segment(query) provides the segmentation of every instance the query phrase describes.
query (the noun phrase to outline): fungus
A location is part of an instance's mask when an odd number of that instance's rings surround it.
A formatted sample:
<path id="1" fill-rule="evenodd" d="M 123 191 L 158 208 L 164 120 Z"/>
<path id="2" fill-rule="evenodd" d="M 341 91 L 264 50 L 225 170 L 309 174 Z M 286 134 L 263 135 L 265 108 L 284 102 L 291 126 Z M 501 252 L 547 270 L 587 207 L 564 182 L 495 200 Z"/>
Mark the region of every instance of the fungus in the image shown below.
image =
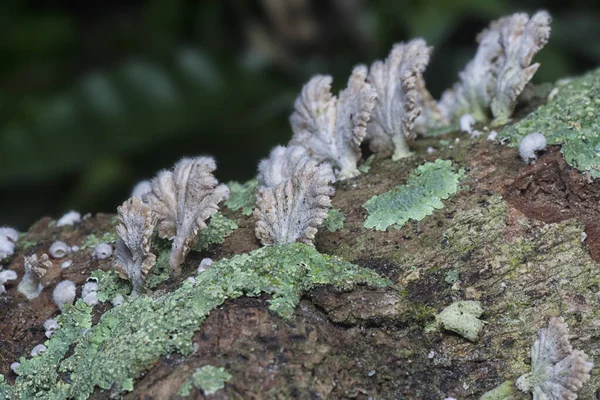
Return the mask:
<path id="1" fill-rule="evenodd" d="M 311 245 L 318 228 L 327 217 L 331 201 L 330 197 L 334 194 L 334 188 L 330 185 L 335 180 L 331 166 L 327 163 L 318 164 L 315 160 L 311 160 L 303 166 L 288 180 L 273 188 L 259 187 L 257 194 L 257 207 L 254 211 L 256 222 L 255 233 L 263 245 L 272 245 L 299 241 Z"/>
<path id="2" fill-rule="evenodd" d="M 82 291 L 82 298 L 85 303 L 90 306 L 94 306 L 94 305 L 98 304 L 98 300 L 97 296 L 98 286 L 97 282 L 93 281 L 89 281 L 84 284 Z"/>
<path id="3" fill-rule="evenodd" d="M 280 146 L 275 147 L 271 152 L 268 158 L 260 161 L 258 168 L 259 172 L 257 178 L 259 185 L 265 187 L 273 188 L 285 181 L 290 180 L 295 173 L 311 159 L 303 146 L 286 146 L 288 147 Z"/>
<path id="4" fill-rule="evenodd" d="M 493 130 L 488 134 L 487 139 L 487 140 L 491 141 L 495 141 L 497 139 L 498 133 L 497 131 Z"/>
<path id="5" fill-rule="evenodd" d="M 537 160 L 536 152 L 545 150 L 547 145 L 547 141 L 544 135 L 538 132 L 534 132 L 527 135 L 522 138 L 519 144 L 519 152 L 521 159 L 522 157 L 523 162 L 528 163 L 532 160 Z"/>
<path id="6" fill-rule="evenodd" d="M 136 197 L 140 199 L 140 200 L 144 200 L 144 198 L 147 194 L 151 192 L 152 189 L 150 180 L 142 180 L 135 185 L 133 189 L 130 197 Z"/>
<path id="7" fill-rule="evenodd" d="M 516 105 L 517 98 L 531 79 L 539 67 L 539 63 L 531 64 L 534 55 L 543 48 L 549 39 L 551 18 L 547 11 L 539 11 L 530 18 L 524 13 L 516 13 L 511 16 L 502 18 L 498 21 L 498 26 L 503 52 L 499 60 L 499 68 L 495 85 L 495 94 L 491 104 L 491 110 L 497 125 L 508 122 Z"/>
<path id="8" fill-rule="evenodd" d="M 10 280 L 15 280 L 17 279 L 17 275 L 15 271 L 9 270 L 2 270 L 4 271 L 0 271 L 0 294 L 2 294 L 6 293 L 6 290 L 4 286 L 5 283 Z"/>
<path id="9" fill-rule="evenodd" d="M 7 227 L 0 227 L 0 260 L 12 256 L 14 253 L 15 245 L 18 240 L 19 232 L 13 228 Z"/>
<path id="10" fill-rule="evenodd" d="M 58 227 L 67 226 L 71 226 L 77 223 L 81 223 L 81 214 L 78 212 L 74 211 L 70 211 L 62 216 L 57 222 L 56 226 Z"/>
<path id="11" fill-rule="evenodd" d="M 47 350 L 46 346 L 42 344 L 38 344 L 32 349 L 30 354 L 32 358 L 42 354 L 43 353 Z"/>
<path id="12" fill-rule="evenodd" d="M 30 300 L 38 297 L 43 288 L 41 280 L 52 266 L 52 263 L 49 259 L 48 255 L 44 254 L 38 259 L 37 255 L 35 254 L 29 257 L 24 257 L 24 267 L 25 273 L 17 289 L 26 297 Z"/>
<path id="13" fill-rule="evenodd" d="M 11 362 L 10 368 L 13 372 L 14 373 L 18 375 L 18 371 L 20 367 L 20 363 L 18 362 L 13 362 L 12 364 Z"/>
<path id="14" fill-rule="evenodd" d="M 195 158 L 185 158 L 176 163 L 173 171 L 162 170 L 152 182 L 152 192 L 148 194 L 146 198 L 152 209 L 158 215 L 158 232 L 160 237 L 173 240 L 169 263 L 176 276 L 181 275 L 181 265 L 189 252 L 197 243 L 199 231 L 207 227 L 206 221 L 219 210 L 219 203 L 228 198 L 229 190 L 226 184 L 219 184 L 217 179 L 213 175 L 216 165 L 214 159 L 209 157 L 199 157 Z"/>
<path id="15" fill-rule="evenodd" d="M 204 271 L 211 265 L 212 265 L 213 261 L 211 258 L 206 258 L 202 259 L 197 269 L 197 273 L 200 273 Z"/>
<path id="16" fill-rule="evenodd" d="M 581 350 L 574 350 L 569 341 L 568 329 L 562 317 L 552 317 L 549 322 L 548 327 L 540 330 L 531 352 L 531 372 L 525 374 L 518 378 L 516 385 L 521 391 L 533 393 L 533 400 L 545 400 L 560 399 L 573 400 L 577 398 L 577 392 L 590 378 L 590 372 L 593 367 L 593 361 Z"/>
<path id="17" fill-rule="evenodd" d="M 125 301 L 125 300 L 123 296 L 124 295 L 118 294 L 111 300 L 111 304 L 116 307 L 117 306 L 122 305 Z"/>
<path id="18" fill-rule="evenodd" d="M 473 127 L 475 123 L 475 121 L 474 117 L 470 114 L 465 114 L 461 116 L 460 121 L 460 130 L 463 132 L 470 134 L 473 132 Z"/>
<path id="19" fill-rule="evenodd" d="M 62 312 L 64 305 L 68 304 L 71 305 L 73 304 L 76 294 L 76 287 L 74 282 L 69 280 L 65 280 L 58 283 L 55 288 L 53 292 L 53 301 Z"/>
<path id="20" fill-rule="evenodd" d="M 367 136 L 371 150 L 378 152 L 386 152 L 393 153 L 392 159 L 397 160 L 411 155 L 406 141 L 415 137 L 413 130 L 415 119 L 420 115 L 421 111 L 418 100 L 417 81 L 428 63 L 431 50 L 422 39 L 416 39 L 406 43 L 399 43 L 394 46 L 386 60 L 374 62 L 371 66 L 367 81 L 375 88 L 377 95 L 371 118 L 367 126 Z"/>
<path id="21" fill-rule="evenodd" d="M 126 201 L 117 209 L 119 221 L 117 228 L 116 260 L 115 265 L 121 276 L 131 282 L 133 287 L 132 292 L 132 296 L 134 297 L 144 290 L 147 277 L 156 260 L 156 256 L 151 253 L 151 241 L 153 233 L 157 220 L 155 213 L 151 210 L 150 206 L 144 203 L 135 196 Z"/>
<path id="22" fill-rule="evenodd" d="M 73 263 L 73 260 L 68 260 L 62 263 L 61 264 L 61 269 L 65 269 L 70 267 Z"/>
<path id="23" fill-rule="evenodd" d="M 100 244 L 96 245 L 92 253 L 92 258 L 98 260 L 104 260 L 108 258 L 112 255 L 113 250 L 110 244 L 106 243 L 98 243 Z"/>
<path id="24" fill-rule="evenodd" d="M 361 174 L 357 168 L 357 163 L 361 156 L 360 146 L 366 134 L 367 125 L 373 108 L 375 104 L 376 92 L 366 80 L 367 74 L 366 66 L 361 65 L 354 68 L 348 82 L 346 89 L 342 90 L 337 99 L 331 92 L 332 76 L 316 75 L 304 86 L 300 95 L 296 100 L 294 106 L 294 111 L 290 117 L 290 122 L 293 132 L 293 136 L 289 144 L 303 146 L 311 157 L 319 162 L 328 161 L 337 169 L 337 177 L 341 180 L 354 177 Z"/>
<path id="25" fill-rule="evenodd" d="M 59 326 L 56 320 L 51 318 L 52 319 L 49 319 L 44 322 L 45 336 L 49 339 L 59 327 Z"/>
<path id="26" fill-rule="evenodd" d="M 56 241 L 50 246 L 49 250 L 49 253 L 51 257 L 57 259 L 61 258 L 65 256 L 69 253 L 70 249 L 70 248 L 65 242 L 61 241 Z"/>

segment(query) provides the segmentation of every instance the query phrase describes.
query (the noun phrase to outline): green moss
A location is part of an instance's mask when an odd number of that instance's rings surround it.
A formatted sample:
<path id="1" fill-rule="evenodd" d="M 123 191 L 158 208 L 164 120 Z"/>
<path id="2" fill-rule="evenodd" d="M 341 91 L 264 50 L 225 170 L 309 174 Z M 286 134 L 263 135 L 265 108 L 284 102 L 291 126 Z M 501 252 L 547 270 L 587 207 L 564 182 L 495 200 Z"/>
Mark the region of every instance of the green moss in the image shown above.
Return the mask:
<path id="1" fill-rule="evenodd" d="M 195 387 L 203 391 L 205 395 L 211 395 L 224 388 L 224 383 L 230 381 L 231 376 L 225 369 L 208 365 L 197 369 L 184 383 L 181 387 L 178 393 L 181 396 L 186 397 L 190 395 L 192 387 Z"/>
<path id="2" fill-rule="evenodd" d="M 201 251 L 208 249 L 211 245 L 223 243 L 225 238 L 231 234 L 238 226 L 234 221 L 226 217 L 220 213 L 217 213 L 212 216 L 207 228 L 200 232 L 199 238 L 194 250 Z"/>
<path id="3" fill-rule="evenodd" d="M 512 382 L 506 381 L 496 388 L 487 392 L 483 394 L 480 400 L 508 400 L 513 399 L 516 394 L 516 390 Z"/>
<path id="4" fill-rule="evenodd" d="M 343 229 L 344 225 L 345 217 L 342 212 L 338 209 L 333 208 L 328 211 L 328 215 L 324 223 L 325 228 L 327 228 L 329 232 L 335 232 Z"/>
<path id="5" fill-rule="evenodd" d="M 558 144 L 563 145 L 561 151 L 567 163 L 581 171 L 587 171 L 594 177 L 600 177 L 600 68 L 583 76 L 557 87 L 558 92 L 550 99 L 546 105 L 541 106 L 525 118 L 513 125 L 509 126 L 500 132 L 500 137 L 510 138 L 510 146 L 517 146 L 523 137 L 532 132 L 541 132 L 546 138 L 549 145 Z"/>
<path id="6" fill-rule="evenodd" d="M 377 287 L 391 286 L 391 282 L 372 271 L 331 256 L 322 255 L 310 246 L 296 243 L 263 248 L 213 263 L 211 267 L 197 276 L 194 284 L 186 280 L 177 290 L 155 298 L 141 296 L 107 311 L 90 330 L 91 309 L 80 302 L 61 316 L 61 327 L 50 340 L 49 351 L 32 360 L 22 360 L 22 372 L 14 388 L 19 398 L 65 399 L 69 398 L 86 399 L 96 388 L 127 391 L 132 389 L 134 379 L 143 371 L 151 367 L 161 356 L 174 352 L 186 354 L 192 350 L 192 336 L 209 313 L 227 299 L 243 296 L 258 296 L 264 293 L 271 295 L 270 309 L 284 318 L 290 317 L 304 292 L 318 285 L 332 285 L 341 290 L 349 290 L 357 284 L 366 284 Z M 96 276 L 106 284 L 115 278 L 112 272 L 96 272 Z M 62 360 L 70 347 L 73 355 Z M 113 292 L 103 295 L 108 299 Z"/>
<path id="7" fill-rule="evenodd" d="M 99 302 L 111 301 L 116 295 L 120 294 L 124 296 L 128 295 L 131 291 L 131 285 L 125 280 L 120 278 L 118 274 L 115 270 L 104 271 L 100 270 L 92 271 L 91 277 L 98 279 L 98 286 L 97 297 Z"/>
<path id="8" fill-rule="evenodd" d="M 252 179 L 242 184 L 232 181 L 227 184 L 230 190 L 229 199 L 224 202 L 225 206 L 234 211 L 242 209 L 242 214 L 247 216 L 252 214 L 255 204 L 255 190 L 258 184 L 257 179 Z"/>
<path id="9" fill-rule="evenodd" d="M 442 199 L 447 199 L 458 191 L 460 181 L 465 171 L 461 169 L 456 172 L 451 161 L 438 159 L 434 162 L 425 163 L 409 174 L 406 184 L 398 186 L 390 191 L 383 194 L 374 196 L 363 205 L 369 214 L 364 223 L 364 228 L 373 228 L 377 230 L 385 230 L 391 226 L 399 230 L 410 218 L 419 221 L 431 214 L 437 209 L 443 208 Z"/>
<path id="10" fill-rule="evenodd" d="M 113 243 L 117 241 L 117 236 L 116 231 L 110 231 L 112 232 L 107 232 L 103 234 L 100 238 L 93 234 L 87 236 L 83 243 L 80 245 L 80 249 L 92 248 L 96 246 L 101 243 Z"/>

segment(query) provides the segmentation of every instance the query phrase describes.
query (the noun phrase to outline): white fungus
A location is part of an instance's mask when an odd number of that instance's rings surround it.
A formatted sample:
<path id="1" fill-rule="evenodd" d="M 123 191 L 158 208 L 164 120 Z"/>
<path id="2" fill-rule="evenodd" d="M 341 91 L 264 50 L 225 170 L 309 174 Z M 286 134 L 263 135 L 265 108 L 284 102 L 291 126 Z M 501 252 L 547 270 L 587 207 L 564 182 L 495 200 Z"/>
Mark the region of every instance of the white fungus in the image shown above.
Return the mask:
<path id="1" fill-rule="evenodd" d="M 111 302 L 113 306 L 119 306 L 123 304 L 125 300 L 123 296 L 121 294 L 117 294 L 112 300 Z"/>
<path id="2" fill-rule="evenodd" d="M 197 273 L 200 273 L 206 270 L 213 262 L 211 258 L 206 258 L 202 259 L 197 269 Z"/>
<path id="3" fill-rule="evenodd" d="M 10 368 L 13 372 L 14 373 L 18 375 L 18 371 L 20 366 L 20 363 L 18 362 L 13 362 L 12 364 L 11 362 Z"/>
<path id="4" fill-rule="evenodd" d="M 75 283 L 69 280 L 64 280 L 57 284 L 54 290 L 53 294 L 53 298 L 54 302 L 62 312 L 64 304 L 73 304 L 75 298 L 76 292 L 76 288 Z"/>
<path id="5" fill-rule="evenodd" d="M 487 139 L 487 140 L 491 141 L 495 141 L 497 137 L 498 133 L 497 131 L 493 130 L 488 134 Z"/>
<path id="6" fill-rule="evenodd" d="M 519 147 L 519 152 L 520 156 L 525 163 L 529 163 L 530 160 L 537 160 L 536 152 L 539 151 L 545 150 L 547 143 L 546 139 L 544 135 L 538 132 L 533 132 L 523 137 L 520 142 Z"/>
<path id="7" fill-rule="evenodd" d="M 85 296 L 83 296 L 83 301 L 89 306 L 93 306 L 98 304 L 97 292 L 94 291 L 89 293 Z"/>
<path id="8" fill-rule="evenodd" d="M 71 247 L 71 252 L 75 252 L 79 251 L 80 247 L 79 249 L 79 246 L 75 245 Z"/>
<path id="9" fill-rule="evenodd" d="M 9 270 L 3 270 L 5 271 L 0 271 L 0 294 L 2 294 L 6 293 L 6 288 L 5 290 L 4 284 L 8 281 L 17 279 L 17 275 L 15 271 Z"/>
<path id="10" fill-rule="evenodd" d="M 42 344 L 37 344 L 32 350 L 30 354 L 31 354 L 31 357 L 35 357 L 41 354 L 47 350 L 46 346 Z"/>
<path id="11" fill-rule="evenodd" d="M 470 114 L 465 114 L 461 116 L 460 121 L 460 130 L 463 132 L 467 133 L 472 134 L 475 121 L 474 117 Z"/>
<path id="12" fill-rule="evenodd" d="M 56 226 L 58 227 L 67 226 L 71 226 L 81 221 L 81 214 L 75 211 L 70 211 L 62 216 L 57 222 Z"/>
<path id="13" fill-rule="evenodd" d="M 436 150 L 436 149 L 430 146 L 428 146 L 426 150 L 427 154 L 431 154 L 437 151 Z"/>
<path id="14" fill-rule="evenodd" d="M 56 320 L 51 318 L 44 322 L 45 336 L 49 338 L 51 337 L 58 328 L 59 326 Z"/>
<path id="15" fill-rule="evenodd" d="M 152 189 L 150 180 L 142 180 L 135 185 L 133 189 L 130 197 L 136 197 L 140 199 L 141 200 L 143 200 L 145 195 L 149 193 Z"/>
<path id="16" fill-rule="evenodd" d="M 13 255 L 16 242 L 18 241 L 19 234 L 17 230 L 9 227 L 0 227 L 0 260 L 8 257 Z"/>
<path id="17" fill-rule="evenodd" d="M 65 256 L 69 253 L 70 249 L 70 248 L 65 242 L 61 241 L 56 241 L 50 246 L 49 253 L 51 257 L 57 259 L 61 258 Z"/>
<path id="18" fill-rule="evenodd" d="M 107 243 L 101 243 L 97 245 L 96 245 L 93 251 L 92 256 L 93 259 L 103 260 L 109 258 L 112 254 L 113 250 L 111 246 Z"/>
<path id="19" fill-rule="evenodd" d="M 581 232 L 581 242 L 583 243 L 587 238 L 587 233 L 585 232 Z"/>
<path id="20" fill-rule="evenodd" d="M 64 269 L 68 268 L 69 267 L 73 264 L 73 260 L 68 260 L 66 261 L 61 264 L 61 268 Z"/>

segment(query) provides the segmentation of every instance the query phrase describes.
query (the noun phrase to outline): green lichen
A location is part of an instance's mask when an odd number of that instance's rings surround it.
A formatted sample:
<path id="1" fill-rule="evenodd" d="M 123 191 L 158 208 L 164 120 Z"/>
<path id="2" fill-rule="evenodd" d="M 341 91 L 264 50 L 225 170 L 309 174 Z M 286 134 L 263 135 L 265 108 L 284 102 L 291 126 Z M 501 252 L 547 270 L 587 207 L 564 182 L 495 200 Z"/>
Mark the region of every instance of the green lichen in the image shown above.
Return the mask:
<path id="1" fill-rule="evenodd" d="M 445 308 L 436 318 L 436 322 L 426 330 L 430 331 L 440 327 L 458 334 L 473 342 L 477 341 L 484 324 L 479 318 L 483 314 L 483 310 L 479 301 L 457 301 Z"/>
<path id="2" fill-rule="evenodd" d="M 88 235 L 80 246 L 80 249 L 92 248 L 96 246 L 101 243 L 115 243 L 117 239 L 116 231 L 110 231 L 112 232 L 107 232 L 103 234 L 100 238 L 93 234 Z"/>
<path id="3" fill-rule="evenodd" d="M 203 391 L 205 395 L 211 395 L 224 388 L 224 383 L 230 381 L 232 376 L 223 368 L 214 367 L 214 366 L 207 365 L 197 369 L 182 385 L 178 393 L 181 396 L 186 397 L 190 395 L 192 387 L 195 387 Z"/>
<path id="4" fill-rule="evenodd" d="M 335 232 L 343 229 L 344 225 L 345 217 L 342 212 L 338 209 L 333 208 L 328 211 L 328 215 L 324 222 L 324 226 L 328 229 L 329 232 Z"/>
<path id="5" fill-rule="evenodd" d="M 514 386 L 512 382 L 506 381 L 496 388 L 485 393 L 481 396 L 480 400 L 509 400 L 514 399 L 517 393 Z"/>
<path id="6" fill-rule="evenodd" d="M 374 196 L 363 205 L 369 214 L 364 223 L 364 227 L 383 231 L 391 226 L 399 230 L 410 218 L 419 221 L 431 214 L 437 209 L 443 208 L 442 199 L 447 199 L 458 191 L 460 181 L 464 174 L 464 169 L 459 169 L 457 173 L 450 160 L 438 159 L 434 162 L 425 163 L 409 174 L 406 184 L 398 186 L 390 191 L 383 194 Z"/>
<path id="7" fill-rule="evenodd" d="M 456 283 L 460 280 L 458 271 L 454 270 L 453 270 L 446 272 L 445 276 L 444 281 L 449 284 L 452 285 Z"/>
<path id="8" fill-rule="evenodd" d="M 242 209 L 242 214 L 248 216 L 252 214 L 255 204 L 255 190 L 258 184 L 257 179 L 252 179 L 242 184 L 234 181 L 232 181 L 227 184 L 230 190 L 229 199 L 224 202 L 225 206 L 234 211 Z"/>
<path id="9" fill-rule="evenodd" d="M 131 291 L 131 285 L 125 280 L 120 278 L 117 272 L 114 270 L 105 271 L 101 270 L 92 271 L 91 277 L 98 279 L 98 285 L 97 298 L 99 302 L 111 301 L 116 295 L 120 294 L 124 296 L 128 295 Z"/>
<path id="10" fill-rule="evenodd" d="M 155 264 L 149 274 L 148 279 L 147 286 L 151 289 L 155 289 L 159 285 L 169 279 L 171 269 L 169 263 L 170 251 L 170 247 L 159 246 L 157 253 L 158 253 Z"/>
<path id="11" fill-rule="evenodd" d="M 234 221 L 226 217 L 220 213 L 217 213 L 212 216 L 207 228 L 201 231 L 199 236 L 197 245 L 195 246 L 195 250 L 200 251 L 207 250 L 211 245 L 223 243 L 225 238 L 231 234 L 238 226 Z"/>
<path id="12" fill-rule="evenodd" d="M 155 298 L 140 296 L 104 313 L 96 325 L 90 328 L 91 310 L 80 301 L 60 317 L 61 327 L 50 340 L 46 353 L 31 360 L 22 360 L 20 375 L 13 389 L 20 399 L 40 398 L 49 399 L 86 398 L 98 387 L 105 390 L 132 391 L 134 379 L 143 371 L 151 367 L 161 356 L 175 352 L 186 354 L 192 351 L 192 336 L 209 313 L 229 298 L 271 294 L 269 309 L 284 318 L 290 317 L 304 292 L 318 285 L 332 285 L 341 290 L 350 290 L 357 284 L 367 284 L 376 288 L 393 285 L 389 280 L 379 277 L 375 272 L 344 261 L 336 257 L 323 255 L 310 246 L 294 243 L 278 246 L 267 247 L 215 262 L 210 268 L 198 275 L 193 283 L 186 279 L 177 290 Z M 95 274 L 100 279 L 113 279 L 112 272 Z M 68 358 L 63 359 L 70 348 L 73 352 Z"/>
<path id="13" fill-rule="evenodd" d="M 600 68 L 562 85 L 557 86 L 558 93 L 551 98 L 546 105 L 541 106 L 525 118 L 513 125 L 509 126 L 500 132 L 500 137 L 511 139 L 509 146 L 517 146 L 523 137 L 532 132 L 540 132 L 545 136 L 549 145 L 558 144 L 562 145 L 561 151 L 567 163 L 581 171 L 589 172 L 592 177 L 600 177 Z"/>

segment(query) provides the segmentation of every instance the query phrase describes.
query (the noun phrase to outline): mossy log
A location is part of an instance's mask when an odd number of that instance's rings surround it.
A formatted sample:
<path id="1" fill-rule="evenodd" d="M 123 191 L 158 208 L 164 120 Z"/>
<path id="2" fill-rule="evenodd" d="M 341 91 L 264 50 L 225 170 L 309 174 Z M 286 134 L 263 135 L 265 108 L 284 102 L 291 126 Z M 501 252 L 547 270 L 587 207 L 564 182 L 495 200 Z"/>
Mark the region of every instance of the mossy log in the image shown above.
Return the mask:
<path id="1" fill-rule="evenodd" d="M 208 365 L 224 369 L 230 376 L 210 398 L 223 399 L 355 398 L 360 399 L 476 399 L 507 381 L 513 381 L 529 370 L 530 350 L 538 331 L 554 316 L 563 316 L 573 335 L 572 344 L 594 358 L 599 356 L 600 296 L 600 182 L 566 164 L 559 146 L 552 146 L 531 166 L 522 163 L 517 150 L 482 137 L 473 139 L 456 131 L 437 137 L 414 141 L 415 156 L 398 161 L 375 159 L 367 173 L 337 185 L 333 205 L 344 216 L 334 229 L 321 229 L 314 244 L 317 251 L 374 271 L 391 282 L 385 289 L 357 285 L 343 289 L 318 285 L 306 291 L 290 316 L 285 318 L 274 312 L 269 296 L 228 298 L 195 327 L 190 352 L 163 354 L 134 379 L 130 388 L 97 387 L 90 398 L 106 398 L 116 395 L 131 399 L 178 399 L 183 384 L 194 398 L 204 398 L 204 391 L 188 383 L 197 369 Z M 0 308 L 0 372 L 9 386 L 17 379 L 8 366 L 45 340 L 43 322 L 58 312 L 50 297 L 54 283 L 69 278 L 81 286 L 94 270 L 111 270 L 111 260 L 92 260 L 90 246 L 68 256 L 74 263 L 63 270 L 59 259 L 46 278 L 46 288 L 38 298 L 28 302 L 11 284 Z M 383 232 L 363 227 L 367 213 L 363 204 L 372 197 L 405 183 L 408 174 L 421 164 L 441 158 L 465 169 L 461 189 L 430 216 Z M 74 228 L 55 228 L 48 217 L 39 221 L 18 241 L 17 252 L 6 267 L 23 276 L 23 255 L 44 254 L 55 239 L 80 246 L 95 239 L 114 240 L 115 217 L 111 215 L 95 215 Z M 223 209 L 223 214 L 238 226 L 221 242 L 213 240 L 190 254 L 183 269 L 185 277 L 159 282 L 151 296 L 158 299 L 184 284 L 187 277 L 195 275 L 199 261 L 206 256 L 216 261 L 255 250 L 261 246 L 254 235 L 254 219 L 241 205 L 237 210 Z M 484 327 L 475 343 L 445 329 L 429 329 L 440 311 L 458 300 L 477 300 L 482 304 Z M 600 371 L 595 367 L 591 379 L 578 394 L 581 399 L 600 399 Z M 90 323 L 97 324 L 111 307 L 106 303 L 94 307 Z M 66 386 L 78 378 L 59 372 L 57 380 Z M 531 104 L 521 109 L 521 117 L 536 107 Z M 515 399 L 531 396 L 514 392 Z M 430 146 L 437 150 L 431 153 L 424 150 Z"/>

